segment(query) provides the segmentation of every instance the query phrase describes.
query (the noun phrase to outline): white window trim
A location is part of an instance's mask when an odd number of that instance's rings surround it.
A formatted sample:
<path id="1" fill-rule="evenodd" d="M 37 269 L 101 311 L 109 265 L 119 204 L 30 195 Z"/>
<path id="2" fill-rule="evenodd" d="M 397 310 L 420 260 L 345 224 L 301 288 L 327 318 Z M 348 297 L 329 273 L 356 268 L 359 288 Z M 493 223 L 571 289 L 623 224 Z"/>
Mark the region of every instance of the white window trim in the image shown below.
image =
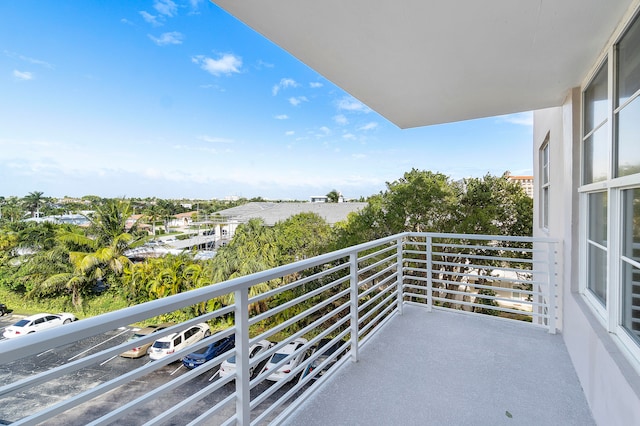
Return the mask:
<path id="1" fill-rule="evenodd" d="M 541 208 L 539 222 L 540 228 L 548 234 L 549 232 L 549 223 L 551 215 L 550 205 L 551 183 L 551 170 L 550 165 L 551 161 L 550 142 L 550 132 L 548 132 L 539 150 L 540 160 L 540 177 L 541 175 L 540 192 Z M 547 181 L 544 182 L 545 169 L 546 169 Z M 544 160 L 545 162 L 545 149 L 546 151 L 546 159 L 547 163 L 545 168 Z M 546 199 L 544 196 L 546 190 Z"/>
<path id="2" fill-rule="evenodd" d="M 640 95 L 638 91 L 620 106 L 614 109 L 616 68 L 617 62 L 615 47 L 640 12 L 639 8 L 627 15 L 610 40 L 609 47 L 604 50 L 592 68 L 581 86 L 580 131 L 580 184 L 578 188 L 579 198 L 579 237 L 578 241 L 579 263 L 579 292 L 594 314 L 594 316 L 611 335 L 613 340 L 636 369 L 640 373 L 640 345 L 622 325 L 623 306 L 621 285 L 622 273 L 622 262 L 621 258 L 623 238 L 622 234 L 623 214 L 623 191 L 640 187 L 640 173 L 628 176 L 617 177 L 617 172 L 615 138 L 615 124 L 618 112 Z M 584 140 L 590 136 L 584 134 L 584 123 L 585 91 L 605 61 L 607 61 L 608 81 L 608 97 L 607 101 L 608 113 L 606 122 L 610 125 L 607 135 L 609 150 L 609 167 L 607 180 L 583 185 L 584 169 Z M 606 306 L 587 288 L 588 260 L 588 194 L 607 190 L 608 198 L 607 209 L 607 297 Z M 593 134 L 597 128 L 601 127 L 602 123 L 589 133 Z M 640 25 L 640 18 L 638 18 L 636 25 Z"/>

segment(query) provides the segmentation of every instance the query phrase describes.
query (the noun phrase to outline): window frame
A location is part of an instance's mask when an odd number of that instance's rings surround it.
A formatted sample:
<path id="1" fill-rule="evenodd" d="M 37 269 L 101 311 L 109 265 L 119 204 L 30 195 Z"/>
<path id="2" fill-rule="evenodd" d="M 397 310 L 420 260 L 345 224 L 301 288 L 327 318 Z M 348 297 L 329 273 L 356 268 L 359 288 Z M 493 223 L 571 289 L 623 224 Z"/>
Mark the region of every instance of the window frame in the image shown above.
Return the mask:
<path id="1" fill-rule="evenodd" d="M 539 217 L 540 227 L 547 232 L 549 231 L 550 203 L 550 183 L 551 179 L 550 160 L 550 133 L 547 134 L 540 148 L 540 169 L 541 183 L 539 188 L 540 192 L 540 219 Z"/>
<path id="2" fill-rule="evenodd" d="M 617 79 L 618 73 L 618 46 L 633 26 L 640 26 L 640 9 L 622 26 L 609 47 L 598 62 L 593 67 L 589 76 L 581 86 L 580 131 L 580 183 L 578 188 L 580 220 L 579 257 L 579 291 L 597 318 L 640 370 L 640 341 L 633 337 L 623 325 L 624 308 L 623 293 L 623 268 L 625 264 L 623 246 L 625 237 L 624 208 L 624 191 L 636 189 L 640 189 L 640 172 L 619 177 L 618 150 L 618 127 L 619 113 L 632 102 L 640 98 L 640 88 L 620 105 L 616 106 L 618 95 Z M 588 288 L 589 255 L 588 251 L 590 214 L 588 199 L 589 195 L 598 192 L 607 192 L 607 216 L 605 220 L 607 228 L 606 277 L 606 305 L 602 305 L 601 301 Z M 585 167 L 589 166 L 585 161 L 585 141 L 603 126 L 607 126 L 606 141 L 608 156 L 608 171 L 606 180 L 585 183 Z M 586 98 L 585 94 L 605 63 L 607 64 L 607 117 L 605 121 L 593 124 L 585 136 L 585 120 Z"/>

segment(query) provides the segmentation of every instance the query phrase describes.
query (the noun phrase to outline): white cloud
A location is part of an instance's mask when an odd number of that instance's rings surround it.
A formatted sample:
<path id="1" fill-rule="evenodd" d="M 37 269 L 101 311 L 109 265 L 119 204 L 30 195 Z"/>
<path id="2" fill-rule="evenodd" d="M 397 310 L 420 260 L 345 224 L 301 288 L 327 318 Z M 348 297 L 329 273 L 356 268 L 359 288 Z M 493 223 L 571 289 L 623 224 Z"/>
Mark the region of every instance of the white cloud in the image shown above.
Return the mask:
<path id="1" fill-rule="evenodd" d="M 323 126 L 319 129 L 322 134 L 327 135 L 331 134 L 331 130 L 327 127 L 325 126 Z"/>
<path id="2" fill-rule="evenodd" d="M 369 113 L 371 110 L 363 104 L 355 99 L 351 97 L 345 97 L 338 101 L 337 106 L 339 110 L 342 110 L 354 112 L 360 112 Z"/>
<path id="3" fill-rule="evenodd" d="M 533 125 L 533 112 L 522 112 L 524 113 L 519 113 L 507 115 L 499 116 L 498 119 L 499 122 L 503 122 L 530 127 L 534 126 Z"/>
<path id="4" fill-rule="evenodd" d="M 16 58 L 22 61 L 28 62 L 28 63 L 45 67 L 45 68 L 52 69 L 54 68 L 54 66 L 48 62 L 18 54 L 7 50 L 4 50 L 3 52 L 5 56 L 12 58 Z"/>
<path id="5" fill-rule="evenodd" d="M 364 131 L 371 130 L 372 130 L 378 127 L 378 123 L 376 122 L 370 122 L 358 128 L 358 130 Z"/>
<path id="6" fill-rule="evenodd" d="M 367 156 L 366 154 L 358 153 L 356 154 L 352 154 L 352 158 L 357 159 L 362 159 L 367 158 Z"/>
<path id="7" fill-rule="evenodd" d="M 162 46 L 172 44 L 176 45 L 177 44 L 182 44 L 184 37 L 182 33 L 173 31 L 175 32 L 170 32 L 164 33 L 159 37 L 155 37 L 149 34 L 147 36 L 159 46 Z"/>
<path id="8" fill-rule="evenodd" d="M 310 88 L 319 88 L 323 87 L 323 84 L 319 82 L 312 82 L 309 84 Z"/>
<path id="9" fill-rule="evenodd" d="M 284 120 L 289 119 L 289 116 L 285 114 L 279 114 L 281 115 L 277 115 L 273 118 L 280 120 Z"/>
<path id="10" fill-rule="evenodd" d="M 293 131 L 289 131 L 285 132 L 286 137 L 287 136 L 291 136 L 295 134 L 295 132 Z"/>
<path id="11" fill-rule="evenodd" d="M 289 98 L 289 103 L 294 106 L 297 106 L 303 102 L 308 102 L 308 99 L 304 96 L 301 96 L 297 97 L 293 97 Z"/>
<path id="12" fill-rule="evenodd" d="M 348 140 L 355 140 L 356 138 L 356 136 L 351 133 L 347 133 L 343 134 L 342 138 Z"/>
<path id="13" fill-rule="evenodd" d="M 145 11 L 140 11 L 139 13 L 146 22 L 153 25 L 154 26 L 159 26 L 163 24 L 159 21 L 157 16 L 149 13 Z"/>
<path id="14" fill-rule="evenodd" d="M 200 55 L 193 57 L 191 61 L 199 65 L 200 65 L 202 69 L 213 75 L 218 76 L 223 74 L 228 76 L 232 73 L 240 73 L 240 69 L 242 66 L 242 61 L 241 57 L 230 54 L 222 54 L 219 59 L 214 59 Z"/>
<path id="15" fill-rule="evenodd" d="M 129 25 L 133 25 L 133 22 L 132 22 L 125 18 L 122 18 L 120 21 L 121 23 Z"/>
<path id="16" fill-rule="evenodd" d="M 177 7 L 176 3 L 171 0 L 157 0 L 154 4 L 154 8 L 161 14 L 170 17 L 174 17 L 177 12 Z"/>
<path id="17" fill-rule="evenodd" d="M 348 119 L 342 114 L 340 114 L 333 117 L 334 122 L 340 125 L 344 125 L 348 124 Z"/>
<path id="18" fill-rule="evenodd" d="M 198 136 L 198 139 L 206 142 L 213 143 L 231 143 L 235 142 L 232 139 L 216 137 L 213 137 L 205 135 L 200 135 L 202 136 Z"/>
<path id="19" fill-rule="evenodd" d="M 296 81 L 290 78 L 284 78 L 280 80 L 280 82 L 273 86 L 272 90 L 272 94 L 275 96 L 278 94 L 281 89 L 292 88 L 298 87 L 299 85 Z"/>
<path id="20" fill-rule="evenodd" d="M 32 73 L 33 72 L 13 70 L 13 75 L 16 79 L 24 81 L 32 80 L 34 78 L 34 74 Z"/>

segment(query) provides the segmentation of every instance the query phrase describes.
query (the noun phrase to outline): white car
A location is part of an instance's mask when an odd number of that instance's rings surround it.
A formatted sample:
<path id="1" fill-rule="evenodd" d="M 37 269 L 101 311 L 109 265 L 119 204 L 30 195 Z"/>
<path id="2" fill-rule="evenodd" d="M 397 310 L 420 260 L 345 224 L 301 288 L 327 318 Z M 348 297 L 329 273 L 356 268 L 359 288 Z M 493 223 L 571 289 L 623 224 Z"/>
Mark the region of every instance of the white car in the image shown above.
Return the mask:
<path id="1" fill-rule="evenodd" d="M 257 343 L 253 345 L 249 348 L 249 355 L 250 361 L 255 357 L 272 347 L 276 344 L 267 340 L 262 340 Z M 222 363 L 219 369 L 219 376 L 222 378 L 234 373 L 235 373 L 236 369 L 236 359 L 235 355 L 226 360 L 222 362 Z M 254 371 L 258 365 L 253 365 L 255 366 L 250 366 L 249 377 L 252 377 Z M 262 361 L 260 364 L 264 363 L 266 361 Z"/>
<path id="2" fill-rule="evenodd" d="M 62 313 L 56 314 L 42 313 L 27 317 L 6 328 L 3 334 L 4 338 L 13 338 L 40 331 L 56 327 L 61 325 L 70 323 L 78 319 L 72 313 Z"/>
<path id="3" fill-rule="evenodd" d="M 155 341 L 148 351 L 151 360 L 157 360 L 174 353 L 175 352 L 193 344 L 211 335 L 209 325 L 205 323 L 200 323 L 179 332 L 170 334 Z"/>
<path id="4" fill-rule="evenodd" d="M 289 375 L 292 370 L 306 357 L 307 353 L 306 351 L 299 351 L 285 364 L 275 370 L 276 365 L 285 358 L 300 349 L 305 344 L 309 341 L 303 338 L 297 338 L 279 350 L 278 352 L 274 353 L 265 366 L 263 371 L 274 370 L 267 378 L 267 380 L 276 381 L 285 380 L 287 381 L 293 379 Z"/>

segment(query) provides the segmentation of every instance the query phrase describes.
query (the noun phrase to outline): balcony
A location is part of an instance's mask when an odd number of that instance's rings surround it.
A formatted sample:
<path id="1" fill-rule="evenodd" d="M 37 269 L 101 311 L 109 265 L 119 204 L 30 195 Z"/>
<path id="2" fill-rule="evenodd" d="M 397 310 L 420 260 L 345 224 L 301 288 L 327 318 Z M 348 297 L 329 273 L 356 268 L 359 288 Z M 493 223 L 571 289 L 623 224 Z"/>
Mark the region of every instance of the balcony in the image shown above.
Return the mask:
<path id="1" fill-rule="evenodd" d="M 0 421 L 22 424 L 264 424 L 269 423 L 312 424 L 432 423 L 521 424 L 587 424 L 594 423 L 560 335 L 555 335 L 557 242 L 546 239 L 469 235 L 403 233 L 266 271 L 80 321 L 44 332 L 0 342 Z M 130 349 L 131 325 L 150 319 L 160 322 L 163 314 L 178 311 L 199 316 L 135 341 L 140 345 L 206 320 L 212 327 L 213 335 L 156 361 L 122 359 L 119 354 Z M 187 354 L 234 333 L 236 347 L 190 371 L 176 363 Z M 266 371 L 262 367 L 271 356 L 299 337 L 307 342 Z M 235 354 L 237 370 L 221 378 L 218 369 L 221 362 Z M 265 339 L 278 344 L 251 358 L 250 346 Z M 328 357 L 316 346 L 326 338 L 337 348 Z M 289 380 L 269 381 L 274 370 L 286 370 Z"/>

